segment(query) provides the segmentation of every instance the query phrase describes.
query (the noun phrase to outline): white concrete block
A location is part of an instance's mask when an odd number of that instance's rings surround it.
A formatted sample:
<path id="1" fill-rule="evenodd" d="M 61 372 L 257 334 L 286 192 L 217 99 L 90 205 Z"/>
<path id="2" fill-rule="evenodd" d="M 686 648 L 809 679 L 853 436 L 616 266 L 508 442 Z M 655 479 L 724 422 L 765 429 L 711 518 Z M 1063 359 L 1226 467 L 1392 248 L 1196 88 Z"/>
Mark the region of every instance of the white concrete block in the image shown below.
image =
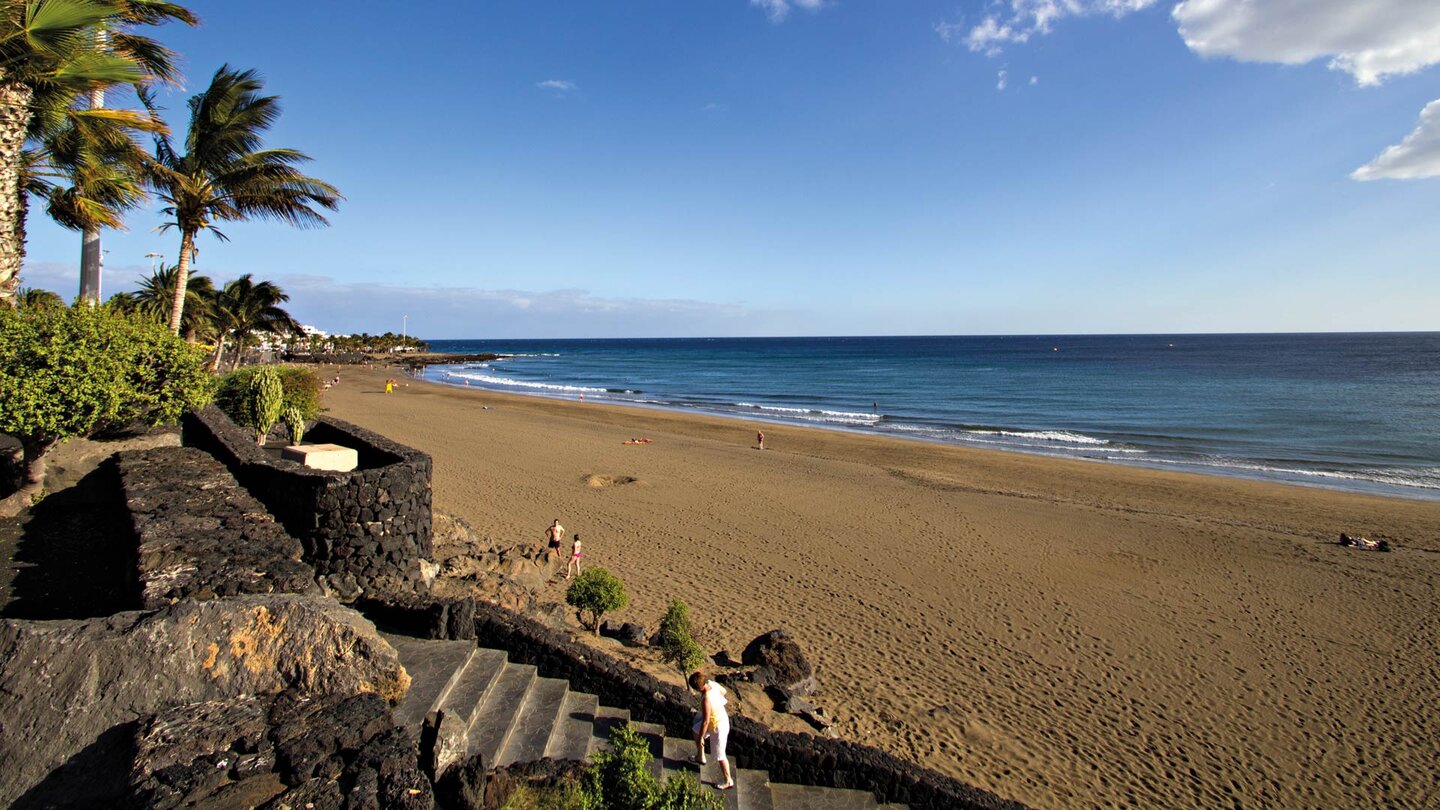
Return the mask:
<path id="1" fill-rule="evenodd" d="M 347 472 L 355 469 L 358 465 L 358 452 L 354 449 L 332 444 L 303 444 L 284 447 L 281 454 L 283 459 L 294 461 L 315 469 Z"/>

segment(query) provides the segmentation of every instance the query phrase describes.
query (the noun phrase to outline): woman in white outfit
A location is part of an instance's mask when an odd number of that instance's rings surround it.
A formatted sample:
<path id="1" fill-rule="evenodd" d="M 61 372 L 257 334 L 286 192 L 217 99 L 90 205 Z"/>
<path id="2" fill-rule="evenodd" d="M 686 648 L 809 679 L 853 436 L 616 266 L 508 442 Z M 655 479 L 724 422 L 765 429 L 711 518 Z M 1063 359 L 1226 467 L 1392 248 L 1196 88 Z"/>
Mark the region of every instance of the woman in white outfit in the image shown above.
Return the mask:
<path id="1" fill-rule="evenodd" d="M 733 788 L 734 784 L 731 768 L 726 755 L 726 747 L 730 727 L 726 707 L 725 688 L 714 681 L 706 679 L 700 671 L 696 671 L 689 677 L 689 685 L 702 694 L 702 710 L 693 727 L 697 752 L 696 759 L 701 765 L 706 762 L 703 744 L 706 737 L 710 737 L 710 752 L 721 767 L 723 782 L 715 786 L 722 790 Z"/>

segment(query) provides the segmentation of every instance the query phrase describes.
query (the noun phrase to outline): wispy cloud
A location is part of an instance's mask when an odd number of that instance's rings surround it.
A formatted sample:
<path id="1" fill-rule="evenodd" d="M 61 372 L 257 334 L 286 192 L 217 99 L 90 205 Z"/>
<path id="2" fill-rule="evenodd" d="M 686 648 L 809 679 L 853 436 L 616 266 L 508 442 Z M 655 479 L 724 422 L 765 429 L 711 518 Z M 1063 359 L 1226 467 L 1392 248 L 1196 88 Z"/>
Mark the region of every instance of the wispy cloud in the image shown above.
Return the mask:
<path id="1" fill-rule="evenodd" d="M 789 15 L 793 8 L 798 8 L 810 11 L 817 11 L 825 6 L 829 0 L 750 0 L 750 5 L 763 9 L 772 22 L 778 23 L 784 21 Z"/>
<path id="2" fill-rule="evenodd" d="M 1440 176 L 1440 99 L 1431 102 L 1422 110 L 1418 126 L 1398 144 L 1389 147 L 1369 163 L 1357 169 L 1350 175 L 1352 179 L 1363 181 L 1382 179 L 1420 179 Z"/>
<path id="3" fill-rule="evenodd" d="M 1002 69 L 998 71 L 996 87 L 997 91 L 1004 91 L 1008 84 L 1008 70 Z"/>
<path id="4" fill-rule="evenodd" d="M 1035 36 L 1049 33 L 1055 23 L 1065 18 L 1107 14 L 1118 18 L 1153 5 L 1156 0 L 1007 0 L 996 5 L 999 10 L 985 15 L 978 23 L 971 25 L 955 22 L 943 22 L 936 24 L 935 31 L 945 42 L 961 42 L 972 51 L 992 56 L 1000 54 L 1007 45 L 1025 43 Z"/>
<path id="5" fill-rule="evenodd" d="M 716 102 L 710 102 L 701 107 L 701 112 L 714 113 L 719 113 L 724 112 L 728 109 L 726 105 Z"/>
<path id="6" fill-rule="evenodd" d="M 549 79 L 537 83 L 536 87 L 553 92 L 560 95 L 572 93 L 578 89 L 577 85 L 573 82 L 568 80 L 554 79 Z"/>

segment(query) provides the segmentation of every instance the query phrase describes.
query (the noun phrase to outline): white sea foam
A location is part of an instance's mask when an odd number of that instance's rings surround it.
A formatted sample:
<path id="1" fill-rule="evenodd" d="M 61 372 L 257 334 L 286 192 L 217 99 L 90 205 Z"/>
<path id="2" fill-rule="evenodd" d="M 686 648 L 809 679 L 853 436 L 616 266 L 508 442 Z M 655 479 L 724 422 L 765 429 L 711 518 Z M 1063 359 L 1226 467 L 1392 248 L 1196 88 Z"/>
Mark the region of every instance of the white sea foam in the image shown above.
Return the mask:
<path id="1" fill-rule="evenodd" d="M 748 402 L 737 402 L 738 407 L 754 409 L 764 413 L 783 414 L 788 418 L 806 421 L 858 425 L 874 425 L 881 420 L 881 415 L 870 413 L 835 411 L 820 409 L 794 408 L 779 406 L 762 405 Z"/>
<path id="2" fill-rule="evenodd" d="M 1297 468 L 1270 465 L 1230 458 L 1188 459 L 1151 459 L 1146 462 L 1180 466 L 1205 467 L 1215 469 L 1233 469 L 1257 472 L 1315 478 L 1361 481 L 1397 486 L 1430 489 L 1440 489 L 1440 468 L 1421 468 L 1405 473 L 1389 470 L 1365 468 L 1348 471 Z"/>
<path id="3" fill-rule="evenodd" d="M 607 389 L 590 387 L 550 384 L 537 382 L 517 380 L 484 374 L 459 372 L 450 372 L 448 376 L 479 382 L 483 384 L 551 391 L 585 393 L 607 393 Z"/>
<path id="4" fill-rule="evenodd" d="M 998 435 L 1035 441 L 1097 446 L 1109 445 L 1110 441 L 1073 432 L 1052 430 L 1042 431 L 974 430 L 966 432 L 984 435 Z"/>

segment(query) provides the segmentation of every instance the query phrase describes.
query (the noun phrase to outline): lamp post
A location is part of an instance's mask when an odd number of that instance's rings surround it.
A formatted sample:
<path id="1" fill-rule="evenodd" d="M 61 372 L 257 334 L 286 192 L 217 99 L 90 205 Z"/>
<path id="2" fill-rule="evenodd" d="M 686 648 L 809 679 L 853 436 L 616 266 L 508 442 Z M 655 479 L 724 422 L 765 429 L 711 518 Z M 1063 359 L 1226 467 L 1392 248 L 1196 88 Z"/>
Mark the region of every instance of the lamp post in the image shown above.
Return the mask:
<path id="1" fill-rule="evenodd" d="M 405 344 L 408 334 L 408 314 L 406 315 L 402 315 L 402 349 Z"/>

